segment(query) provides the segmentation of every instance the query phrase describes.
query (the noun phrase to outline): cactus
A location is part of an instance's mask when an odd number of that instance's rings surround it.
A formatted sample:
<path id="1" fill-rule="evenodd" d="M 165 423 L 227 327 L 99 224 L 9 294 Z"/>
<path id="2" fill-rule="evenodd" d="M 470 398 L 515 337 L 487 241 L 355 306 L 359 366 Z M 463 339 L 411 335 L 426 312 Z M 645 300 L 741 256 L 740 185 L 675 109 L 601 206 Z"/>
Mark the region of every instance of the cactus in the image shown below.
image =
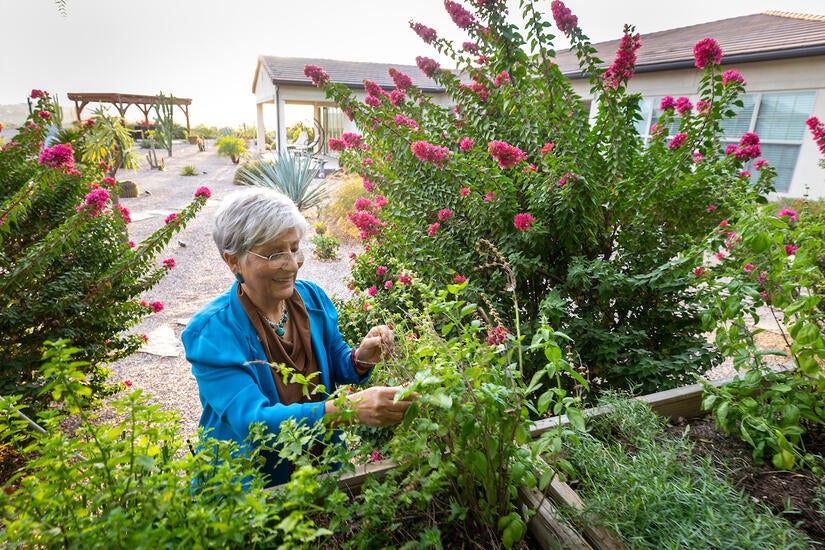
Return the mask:
<path id="1" fill-rule="evenodd" d="M 151 168 L 156 169 L 162 169 L 160 164 L 157 159 L 156 150 L 154 146 L 154 141 L 152 141 L 150 150 L 146 156 L 147 161 Z"/>
<path id="2" fill-rule="evenodd" d="M 156 123 L 156 138 L 161 145 L 167 150 L 168 156 L 172 157 L 172 140 L 174 129 L 173 111 L 174 105 L 174 96 L 165 96 L 161 91 L 156 97 L 153 107 L 156 113 L 155 121 Z"/>

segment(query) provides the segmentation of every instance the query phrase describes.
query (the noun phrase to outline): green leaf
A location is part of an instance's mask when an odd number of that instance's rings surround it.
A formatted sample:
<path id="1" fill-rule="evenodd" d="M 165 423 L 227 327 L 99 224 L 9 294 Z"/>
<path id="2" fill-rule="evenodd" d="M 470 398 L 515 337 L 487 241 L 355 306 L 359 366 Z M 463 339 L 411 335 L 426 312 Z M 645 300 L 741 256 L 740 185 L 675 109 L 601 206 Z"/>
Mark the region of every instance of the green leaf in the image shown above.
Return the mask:
<path id="1" fill-rule="evenodd" d="M 566 410 L 566 414 L 569 421 L 571 425 L 575 430 L 580 431 L 586 431 L 586 427 L 584 418 L 580 410 L 576 408 L 571 407 Z"/>

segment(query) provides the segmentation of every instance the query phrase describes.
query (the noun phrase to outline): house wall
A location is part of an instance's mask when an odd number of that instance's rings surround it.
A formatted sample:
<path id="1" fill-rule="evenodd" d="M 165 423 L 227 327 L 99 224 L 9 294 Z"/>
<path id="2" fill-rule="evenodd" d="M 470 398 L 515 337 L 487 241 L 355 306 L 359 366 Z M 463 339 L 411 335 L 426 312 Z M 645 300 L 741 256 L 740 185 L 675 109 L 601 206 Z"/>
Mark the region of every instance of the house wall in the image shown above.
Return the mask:
<path id="1" fill-rule="evenodd" d="M 742 74 L 747 84 L 745 89 L 749 93 L 770 93 L 794 91 L 816 91 L 813 112 L 808 114 L 825 121 L 825 56 L 813 56 L 805 58 L 724 65 L 725 69 L 734 68 Z M 695 68 L 644 73 L 638 73 L 630 80 L 629 91 L 648 97 L 675 96 L 691 96 L 696 94 L 703 72 Z M 811 198 L 825 198 L 825 171 L 817 165 L 821 155 L 807 127 L 788 192 L 776 196 L 801 197 L 806 194 Z M 575 92 L 585 98 L 590 98 L 589 83 L 582 79 L 572 81 Z"/>

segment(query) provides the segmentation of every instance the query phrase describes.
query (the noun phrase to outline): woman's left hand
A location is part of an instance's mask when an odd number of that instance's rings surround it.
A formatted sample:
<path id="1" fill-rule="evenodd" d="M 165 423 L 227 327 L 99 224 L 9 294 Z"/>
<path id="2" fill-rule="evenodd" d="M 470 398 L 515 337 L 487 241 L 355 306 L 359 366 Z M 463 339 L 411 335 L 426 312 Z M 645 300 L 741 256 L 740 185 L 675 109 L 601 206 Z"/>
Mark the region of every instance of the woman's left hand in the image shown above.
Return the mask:
<path id="1" fill-rule="evenodd" d="M 391 354 L 394 348 L 394 334 L 391 328 L 386 325 L 379 325 L 370 329 L 355 352 L 355 357 L 356 365 L 362 367 L 371 367 Z"/>

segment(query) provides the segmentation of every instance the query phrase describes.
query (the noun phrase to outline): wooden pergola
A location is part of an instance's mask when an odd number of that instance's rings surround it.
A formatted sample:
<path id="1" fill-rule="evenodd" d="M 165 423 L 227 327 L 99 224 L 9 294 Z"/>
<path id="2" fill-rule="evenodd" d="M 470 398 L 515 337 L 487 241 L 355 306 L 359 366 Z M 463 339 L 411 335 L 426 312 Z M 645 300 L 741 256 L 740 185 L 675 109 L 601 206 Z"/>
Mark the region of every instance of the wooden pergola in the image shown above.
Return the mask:
<path id="1" fill-rule="evenodd" d="M 90 103 L 106 103 L 114 105 L 121 117 L 125 119 L 125 114 L 129 107 L 134 105 L 143 113 L 145 123 L 149 125 L 149 112 L 157 101 L 157 96 L 153 95 L 124 94 L 116 93 L 67 93 L 69 100 L 74 101 L 78 120 L 81 120 L 81 114 L 84 108 Z M 188 107 L 193 101 L 188 98 L 183 98 L 173 97 L 173 103 L 178 106 L 185 115 L 187 131 L 190 131 L 190 123 Z"/>

